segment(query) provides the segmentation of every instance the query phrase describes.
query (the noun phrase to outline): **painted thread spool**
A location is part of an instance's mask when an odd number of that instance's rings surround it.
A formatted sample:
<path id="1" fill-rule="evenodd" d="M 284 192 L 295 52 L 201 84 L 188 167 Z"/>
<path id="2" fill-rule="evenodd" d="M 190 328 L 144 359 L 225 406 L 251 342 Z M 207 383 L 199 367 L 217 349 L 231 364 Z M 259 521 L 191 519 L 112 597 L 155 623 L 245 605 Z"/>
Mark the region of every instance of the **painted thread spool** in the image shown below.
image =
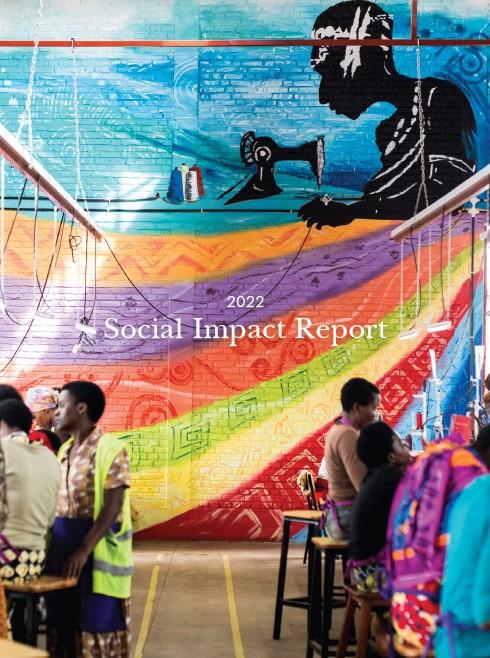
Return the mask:
<path id="1" fill-rule="evenodd" d="M 185 163 L 182 163 L 179 168 L 181 172 L 182 176 L 182 191 L 184 199 L 185 201 L 186 191 L 186 176 L 189 170 L 189 166 Z"/>
<path id="2" fill-rule="evenodd" d="M 177 167 L 172 170 L 171 175 L 167 197 L 167 198 L 170 203 L 181 203 L 185 200 L 183 180 L 182 173 L 178 167 Z"/>
<path id="3" fill-rule="evenodd" d="M 190 202 L 194 202 L 199 199 L 197 174 L 195 171 L 189 170 L 186 175 L 185 196 L 186 200 Z"/>
<path id="4" fill-rule="evenodd" d="M 190 171 L 195 171 L 197 175 L 197 184 L 199 197 L 201 197 L 205 195 L 205 190 L 204 186 L 202 170 L 201 167 L 196 164 L 195 164 L 191 167 Z"/>

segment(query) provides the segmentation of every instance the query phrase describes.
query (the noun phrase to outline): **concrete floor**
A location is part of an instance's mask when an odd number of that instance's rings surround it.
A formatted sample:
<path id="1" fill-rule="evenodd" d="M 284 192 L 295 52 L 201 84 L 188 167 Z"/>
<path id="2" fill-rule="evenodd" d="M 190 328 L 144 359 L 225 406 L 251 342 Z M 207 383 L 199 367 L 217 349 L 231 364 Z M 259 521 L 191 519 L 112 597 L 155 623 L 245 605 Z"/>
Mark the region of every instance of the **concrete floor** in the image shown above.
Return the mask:
<path id="1" fill-rule="evenodd" d="M 237 658 L 303 658 L 306 650 L 306 610 L 284 607 L 281 640 L 272 641 L 272 632 L 280 548 L 279 544 L 251 543 L 162 542 L 141 542 L 135 544 L 134 551 L 136 569 L 133 583 L 132 612 L 133 647 L 136 658 Z M 292 545 L 289 552 L 286 596 L 298 596 L 304 594 L 306 586 L 306 566 L 302 565 L 303 549 L 302 545 Z M 235 627 L 239 631 L 243 652 L 237 644 L 237 630 L 234 643 L 230 618 L 230 603 L 223 555 L 229 560 L 237 617 Z M 334 629 L 338 637 L 339 611 L 334 618 Z M 151 608 L 151 592 L 154 591 L 154 602 Z M 157 560 L 161 562 L 158 570 L 154 568 Z"/>

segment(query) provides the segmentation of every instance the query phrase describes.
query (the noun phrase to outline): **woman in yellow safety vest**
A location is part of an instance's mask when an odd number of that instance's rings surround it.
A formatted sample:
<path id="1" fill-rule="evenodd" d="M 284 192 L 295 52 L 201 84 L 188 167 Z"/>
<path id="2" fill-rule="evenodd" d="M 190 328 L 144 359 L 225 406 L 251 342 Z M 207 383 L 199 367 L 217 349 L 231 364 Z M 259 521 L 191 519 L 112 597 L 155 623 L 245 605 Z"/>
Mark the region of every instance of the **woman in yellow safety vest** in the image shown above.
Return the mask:
<path id="1" fill-rule="evenodd" d="M 97 424 L 105 409 L 105 398 L 101 389 L 93 382 L 75 381 L 67 384 L 61 389 L 55 423 L 57 430 L 69 433 L 72 437 L 62 447 L 59 454 L 62 476 L 56 517 L 47 559 L 47 572 L 79 580 L 75 588 L 61 591 L 47 598 L 48 651 L 51 658 L 104 658 L 109 655 L 118 658 L 130 658 L 129 624 L 129 601 L 132 569 L 131 520 L 128 490 L 130 484 L 129 455 L 125 444 L 119 439 L 105 436 Z"/>

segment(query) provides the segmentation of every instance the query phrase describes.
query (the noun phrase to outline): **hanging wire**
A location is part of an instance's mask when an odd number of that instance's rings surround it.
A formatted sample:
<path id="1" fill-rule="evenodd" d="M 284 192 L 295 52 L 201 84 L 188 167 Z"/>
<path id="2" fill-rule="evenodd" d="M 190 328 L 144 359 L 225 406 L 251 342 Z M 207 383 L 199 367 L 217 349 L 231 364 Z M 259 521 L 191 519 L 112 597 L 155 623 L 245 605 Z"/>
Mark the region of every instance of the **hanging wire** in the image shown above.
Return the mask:
<path id="1" fill-rule="evenodd" d="M 415 324 L 420 314 L 421 308 L 421 283 L 419 263 L 420 263 L 421 238 L 421 234 L 418 235 L 418 240 L 417 253 L 416 253 L 413 241 L 413 231 L 411 228 L 410 233 L 410 244 L 413 256 L 415 270 L 416 272 L 416 298 L 415 319 Z"/>
<path id="2" fill-rule="evenodd" d="M 400 248 L 400 335 L 403 330 L 403 314 L 404 292 L 404 240 L 402 238 Z"/>
<path id="3" fill-rule="evenodd" d="M 19 343 L 11 356 L 6 363 L 0 370 L 0 374 L 6 371 L 21 349 L 27 338 L 30 332 L 35 320 L 42 301 L 42 297 L 40 297 L 36 308 L 32 318 L 27 324 L 27 328 Z M 49 264 L 43 288 L 43 295 L 47 286 L 52 268 L 54 273 L 53 263 L 57 262 L 57 256 L 55 256 L 55 250 L 53 250 Z M 61 246 L 62 235 L 64 224 L 64 220 L 60 224 L 58 231 L 58 237 L 59 243 Z"/>
<path id="4" fill-rule="evenodd" d="M 38 271 L 38 250 L 37 231 L 39 200 L 39 189 L 37 185 L 35 188 L 35 211 L 33 225 L 33 263 L 32 286 L 32 307 L 34 308 L 37 302 L 37 296 L 38 284 L 40 293 L 41 289 L 39 282 Z"/>
<path id="5" fill-rule="evenodd" d="M 88 265 L 88 230 L 86 230 L 85 241 L 85 251 L 84 274 L 84 290 L 83 313 L 83 317 L 86 318 L 87 314 L 87 287 Z"/>
<path id="6" fill-rule="evenodd" d="M 5 158 L 1 157 L 0 170 L 0 248 L 2 253 L 0 253 L 0 307 L 2 311 L 6 309 L 4 287 L 5 279 L 4 249 L 5 235 Z"/>
<path id="7" fill-rule="evenodd" d="M 440 246 L 440 277 L 441 299 L 443 317 L 444 321 L 448 319 L 447 315 L 445 298 L 444 291 L 443 261 L 443 241 L 444 231 L 445 211 L 444 207 L 443 210 L 440 226 L 440 240 L 439 238 Z M 448 261 L 447 265 L 448 273 L 448 278 L 449 280 L 450 260 L 448 255 Z M 451 221 L 449 217 L 449 234 L 450 236 L 450 231 Z M 447 298 L 450 304 L 450 297 Z"/>
<path id="8" fill-rule="evenodd" d="M 76 175 L 75 198 L 78 199 L 80 194 L 84 204 L 84 206 L 87 213 L 89 212 L 87 200 L 81 176 L 81 162 L 80 155 L 81 151 L 80 144 L 79 106 L 78 95 L 78 80 L 77 57 L 74 37 L 71 40 L 72 45 L 71 49 L 72 55 L 73 94 L 74 119 L 75 133 L 75 155 Z"/>
<path id="9" fill-rule="evenodd" d="M 447 271 L 447 292 L 448 298 L 450 301 L 452 297 L 451 292 L 451 273 L 452 251 L 452 226 L 453 224 L 451 215 L 449 215 L 448 220 L 448 229 L 447 260 L 448 264 Z"/>
<path id="10" fill-rule="evenodd" d="M 419 129 L 420 151 L 421 175 L 421 183 L 419 187 L 414 213 L 414 215 L 418 213 L 421 195 L 423 191 L 426 208 L 429 206 L 429 202 L 427 186 L 425 151 L 425 121 L 422 97 L 421 57 L 420 44 L 420 40 L 417 38 L 416 55 L 417 79 L 418 120 Z"/>
<path id="11" fill-rule="evenodd" d="M 23 113 L 21 114 L 16 135 L 17 139 L 21 138 L 24 127 L 27 121 L 28 131 L 28 138 L 29 152 L 32 158 L 33 152 L 32 119 L 32 102 L 34 86 L 34 82 L 40 38 L 41 28 L 44 6 L 44 0 L 39 0 L 37 22 L 30 68 L 28 87 L 26 98 L 26 105 Z"/>
<path id="12" fill-rule="evenodd" d="M 56 251 L 56 255 L 53 267 L 53 271 L 55 273 L 63 241 L 64 229 L 66 225 L 66 214 L 63 210 L 60 221 L 61 227 L 61 236 L 58 241 L 58 235 L 59 225 L 53 222 L 56 232 L 53 237 L 53 250 Z M 48 284 L 47 289 L 43 291 L 43 295 L 46 305 L 50 294 L 51 289 L 54 279 L 54 275 L 52 276 Z"/>
<path id="13" fill-rule="evenodd" d="M 432 266 L 432 223 L 433 222 L 429 223 L 428 242 L 429 240 L 428 249 L 428 304 L 429 316 L 428 320 L 430 324 L 432 321 Z"/>
<path id="14" fill-rule="evenodd" d="M 18 216 L 20 207 L 27 183 L 27 179 L 25 179 L 20 195 L 19 195 L 17 207 L 7 237 L 3 243 L 2 250 L 0 256 L 3 269 L 4 267 L 5 257 L 7 248 Z M 28 323 L 17 320 L 8 310 L 7 301 L 5 291 L 5 289 L 2 290 L 3 311 L 11 322 L 19 326 L 24 326 Z"/>

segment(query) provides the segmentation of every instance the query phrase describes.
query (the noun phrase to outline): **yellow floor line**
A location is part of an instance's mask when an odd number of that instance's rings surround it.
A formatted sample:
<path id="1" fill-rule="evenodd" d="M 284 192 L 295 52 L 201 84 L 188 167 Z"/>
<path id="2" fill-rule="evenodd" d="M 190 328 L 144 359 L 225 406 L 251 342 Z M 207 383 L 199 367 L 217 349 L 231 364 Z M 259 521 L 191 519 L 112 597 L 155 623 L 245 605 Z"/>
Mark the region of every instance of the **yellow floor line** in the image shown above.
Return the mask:
<path id="1" fill-rule="evenodd" d="M 134 658 L 143 658 L 143 651 L 148 635 L 157 586 L 160 568 L 163 556 L 163 553 L 159 553 L 153 567 L 144 610 L 137 643 L 135 649 Z"/>
<path id="2" fill-rule="evenodd" d="M 235 658 L 245 658 L 240 631 L 237 610 L 235 600 L 232 578 L 230 563 L 228 555 L 223 554 L 223 562 L 225 574 L 226 586 L 231 628 L 235 653 Z"/>

